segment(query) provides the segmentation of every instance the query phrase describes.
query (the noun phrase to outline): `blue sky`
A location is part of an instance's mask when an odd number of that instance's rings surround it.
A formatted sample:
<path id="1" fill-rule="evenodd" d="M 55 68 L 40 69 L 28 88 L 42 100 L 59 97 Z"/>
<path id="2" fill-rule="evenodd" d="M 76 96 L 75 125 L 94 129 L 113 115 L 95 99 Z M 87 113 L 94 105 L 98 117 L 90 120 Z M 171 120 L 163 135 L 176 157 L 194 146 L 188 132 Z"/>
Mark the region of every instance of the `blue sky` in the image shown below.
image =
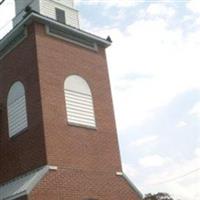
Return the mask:
<path id="1" fill-rule="evenodd" d="M 185 177 L 171 181 L 171 179 L 184 175 L 200 167 L 200 81 L 199 77 L 200 59 L 199 53 L 200 47 L 200 0 L 180 1 L 150 1 L 118 0 L 105 1 L 101 0 L 82 1 L 77 1 L 77 7 L 80 11 L 81 21 L 82 28 L 105 37 L 109 34 L 113 40 L 113 45 L 107 51 L 110 74 L 113 94 L 120 146 L 124 170 L 143 193 L 154 192 L 167 192 L 177 199 L 188 200 L 200 200 L 200 171 L 197 171 Z"/>
<path id="2" fill-rule="evenodd" d="M 156 1 L 134 0 L 77 0 L 75 5 L 80 12 L 81 28 L 89 31 L 103 37 L 111 36 L 113 40 L 113 45 L 107 51 L 110 76 L 121 152 L 124 171 L 126 172 L 134 183 L 143 193 L 153 192 L 169 192 L 175 199 L 188 200 L 200 200 L 200 171 L 195 170 L 200 168 L 200 51 L 200 0 L 194 0 L 183 1 L 179 0 L 160 0 Z M 0 9 L 0 14 L 5 17 L 0 19 L 0 26 L 10 20 L 13 14 L 7 11 L 13 8 L 12 0 L 8 0 Z M 171 181 L 172 179 L 189 173 L 189 175 Z"/>

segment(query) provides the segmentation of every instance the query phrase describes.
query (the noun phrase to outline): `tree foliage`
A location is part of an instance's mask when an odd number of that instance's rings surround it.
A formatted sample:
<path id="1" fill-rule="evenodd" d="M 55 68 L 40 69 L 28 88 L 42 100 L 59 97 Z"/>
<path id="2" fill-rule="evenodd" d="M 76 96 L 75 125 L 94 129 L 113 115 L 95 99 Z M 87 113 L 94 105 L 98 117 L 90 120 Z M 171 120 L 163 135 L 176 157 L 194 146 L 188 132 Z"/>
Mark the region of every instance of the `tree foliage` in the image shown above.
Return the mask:
<path id="1" fill-rule="evenodd" d="M 144 200 L 174 200 L 170 195 L 166 193 L 161 193 L 153 194 L 149 193 L 151 194 L 146 194 L 144 198 Z"/>

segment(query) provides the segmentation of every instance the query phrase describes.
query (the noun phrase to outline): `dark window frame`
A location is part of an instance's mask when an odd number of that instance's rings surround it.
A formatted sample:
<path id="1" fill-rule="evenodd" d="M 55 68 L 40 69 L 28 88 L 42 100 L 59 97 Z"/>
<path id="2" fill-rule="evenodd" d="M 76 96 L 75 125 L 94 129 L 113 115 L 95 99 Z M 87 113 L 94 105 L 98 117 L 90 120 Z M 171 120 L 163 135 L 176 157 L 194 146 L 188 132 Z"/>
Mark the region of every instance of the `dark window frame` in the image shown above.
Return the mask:
<path id="1" fill-rule="evenodd" d="M 65 11 L 59 8 L 55 8 L 56 18 L 57 21 L 61 23 L 66 24 L 66 18 Z"/>

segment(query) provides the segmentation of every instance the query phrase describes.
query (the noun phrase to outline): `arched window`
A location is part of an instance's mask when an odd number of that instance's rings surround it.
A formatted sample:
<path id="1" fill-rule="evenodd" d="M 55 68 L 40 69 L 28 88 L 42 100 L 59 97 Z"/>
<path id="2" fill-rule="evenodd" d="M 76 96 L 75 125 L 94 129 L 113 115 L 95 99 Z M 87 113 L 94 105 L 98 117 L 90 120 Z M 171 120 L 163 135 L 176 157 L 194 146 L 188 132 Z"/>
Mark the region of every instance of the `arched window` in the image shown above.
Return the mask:
<path id="1" fill-rule="evenodd" d="M 92 95 L 89 87 L 87 83 L 82 77 L 76 75 L 72 75 L 67 78 L 66 79 L 64 85 L 64 90 L 66 106 L 67 117 L 68 123 L 72 124 L 85 126 L 90 127 L 96 127 L 95 118 L 94 112 Z"/>
<path id="2" fill-rule="evenodd" d="M 25 90 L 23 85 L 21 82 L 17 81 L 11 87 L 8 94 L 7 104 L 8 120 L 9 136 L 11 137 L 15 135 L 26 128 L 27 128 L 28 124 L 27 119 L 26 100 L 25 94 Z"/>

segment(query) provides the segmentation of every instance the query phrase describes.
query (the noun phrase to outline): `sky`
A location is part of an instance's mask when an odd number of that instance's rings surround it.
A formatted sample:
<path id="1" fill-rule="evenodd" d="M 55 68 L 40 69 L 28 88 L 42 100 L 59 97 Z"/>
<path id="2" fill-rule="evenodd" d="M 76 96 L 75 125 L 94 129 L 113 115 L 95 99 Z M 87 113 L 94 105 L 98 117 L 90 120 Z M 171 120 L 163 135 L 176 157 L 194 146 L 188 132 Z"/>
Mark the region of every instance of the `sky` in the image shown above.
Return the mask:
<path id="1" fill-rule="evenodd" d="M 143 194 L 147 193 L 168 192 L 177 200 L 200 200 L 200 194 L 200 81 L 200 0 L 102 0 L 76 0 L 75 5 L 80 12 L 81 28 L 105 38 L 110 35 L 113 41 L 112 46 L 107 49 L 107 57 L 113 97 L 123 169 L 133 182 Z M 11 25 L 10 20 L 14 15 L 13 0 L 8 0 L 0 8 L 0 28 L 0 36 Z"/>

